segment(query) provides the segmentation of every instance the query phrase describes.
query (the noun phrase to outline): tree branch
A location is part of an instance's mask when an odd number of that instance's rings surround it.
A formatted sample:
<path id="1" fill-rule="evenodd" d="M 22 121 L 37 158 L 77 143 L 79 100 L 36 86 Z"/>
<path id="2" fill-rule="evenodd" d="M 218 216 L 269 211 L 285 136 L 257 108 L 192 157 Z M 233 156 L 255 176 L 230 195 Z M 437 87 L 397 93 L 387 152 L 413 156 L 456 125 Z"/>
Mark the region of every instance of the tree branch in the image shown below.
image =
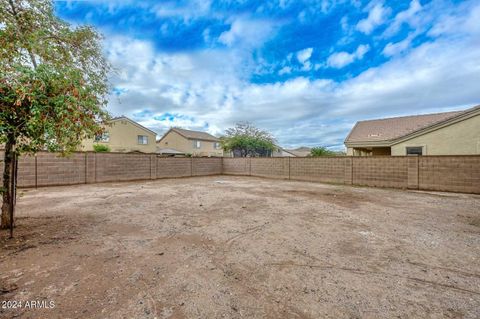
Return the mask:
<path id="1" fill-rule="evenodd" d="M 16 21 L 22 35 L 24 38 L 24 31 L 18 17 L 18 13 L 15 6 L 13 2 L 13 0 L 9 0 L 9 3 L 12 10 L 13 15 Z M 28 53 L 31 60 L 32 64 L 35 69 L 37 68 L 37 63 L 34 55 L 32 51 L 29 47 L 30 46 L 26 45 L 26 49 Z"/>

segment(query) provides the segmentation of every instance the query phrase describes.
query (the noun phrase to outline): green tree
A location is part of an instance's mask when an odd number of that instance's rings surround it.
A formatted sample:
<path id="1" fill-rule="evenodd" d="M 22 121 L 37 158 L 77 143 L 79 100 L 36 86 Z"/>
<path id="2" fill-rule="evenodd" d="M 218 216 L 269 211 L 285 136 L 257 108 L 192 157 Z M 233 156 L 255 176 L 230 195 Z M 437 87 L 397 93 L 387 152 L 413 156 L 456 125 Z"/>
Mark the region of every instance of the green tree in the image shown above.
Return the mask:
<path id="1" fill-rule="evenodd" d="M 233 152 L 235 157 L 262 157 L 269 156 L 276 148 L 274 139 L 270 133 L 264 130 L 259 129 L 247 122 L 240 123 L 237 123 L 235 127 L 227 129 L 225 136 L 220 139 L 224 150 Z"/>
<path id="2" fill-rule="evenodd" d="M 81 26 L 73 28 L 55 16 L 53 2 L 49 0 L 0 0 L 0 144 L 4 144 L 5 148 L 3 180 L 3 202 L 0 228 L 13 227 L 15 200 L 17 163 L 19 155 L 23 153 L 33 153 L 39 150 L 46 150 L 60 152 L 67 154 L 77 149 L 83 139 L 92 137 L 102 132 L 101 123 L 109 118 L 105 109 L 108 90 L 107 78 L 110 67 L 101 52 L 101 37 L 93 28 Z"/>
<path id="3" fill-rule="evenodd" d="M 333 151 L 329 150 L 325 147 L 314 147 L 311 149 L 311 153 L 310 156 L 314 157 L 329 156 L 333 156 L 337 155 L 337 153 Z"/>

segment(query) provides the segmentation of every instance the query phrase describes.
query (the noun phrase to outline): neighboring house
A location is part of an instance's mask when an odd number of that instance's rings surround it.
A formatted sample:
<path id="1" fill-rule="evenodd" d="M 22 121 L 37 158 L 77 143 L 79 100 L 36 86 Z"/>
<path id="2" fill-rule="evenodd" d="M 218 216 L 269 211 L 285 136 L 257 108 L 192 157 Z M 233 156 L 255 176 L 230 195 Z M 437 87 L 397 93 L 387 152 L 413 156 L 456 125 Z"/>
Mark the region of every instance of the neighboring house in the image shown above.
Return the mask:
<path id="1" fill-rule="evenodd" d="M 311 156 L 311 148 L 307 147 L 298 147 L 300 148 L 286 150 L 289 152 L 293 154 L 297 157 L 307 157 Z"/>
<path id="2" fill-rule="evenodd" d="M 82 142 L 82 151 L 93 151 L 93 144 L 100 144 L 108 146 L 111 152 L 135 152 L 154 153 L 156 150 L 156 133 L 134 121 L 126 117 L 122 116 L 122 117 L 113 118 L 105 127 L 105 131 L 101 136 L 97 136 L 93 139 L 86 140 Z"/>
<path id="3" fill-rule="evenodd" d="M 157 147 L 156 153 L 163 156 L 168 157 L 185 157 L 187 153 L 180 151 L 170 148 L 163 148 Z"/>
<path id="4" fill-rule="evenodd" d="M 185 154 L 190 154 L 193 156 L 223 156 L 223 151 L 220 143 L 220 139 L 212 135 L 205 132 L 188 130 L 177 128 L 170 128 L 157 143 L 158 149 L 169 149 L 181 152 Z"/>
<path id="5" fill-rule="evenodd" d="M 271 157 L 296 157 L 296 155 L 292 152 L 288 150 L 281 148 L 283 147 L 277 146 L 277 149 L 272 152 Z"/>
<path id="6" fill-rule="evenodd" d="M 480 154 L 480 105 L 463 111 L 410 116 L 361 121 L 357 122 L 345 141 L 347 149 L 347 155 L 354 156 L 388 155 L 461 155 Z"/>

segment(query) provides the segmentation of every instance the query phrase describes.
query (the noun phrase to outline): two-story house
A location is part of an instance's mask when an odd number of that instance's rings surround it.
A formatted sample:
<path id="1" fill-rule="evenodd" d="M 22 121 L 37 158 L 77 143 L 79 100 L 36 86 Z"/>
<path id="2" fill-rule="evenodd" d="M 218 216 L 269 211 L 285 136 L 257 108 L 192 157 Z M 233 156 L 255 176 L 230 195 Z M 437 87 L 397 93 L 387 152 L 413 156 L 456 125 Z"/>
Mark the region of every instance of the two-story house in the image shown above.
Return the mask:
<path id="1" fill-rule="evenodd" d="M 170 128 L 157 143 L 157 153 L 161 153 L 165 149 L 178 151 L 184 154 L 190 154 L 193 156 L 223 156 L 223 151 L 220 143 L 220 139 L 210 134 L 205 132 L 189 130 L 177 128 Z"/>
<path id="2" fill-rule="evenodd" d="M 154 153 L 156 150 L 156 133 L 153 131 L 126 117 L 122 116 L 122 117 L 113 118 L 105 127 L 105 131 L 101 136 L 97 136 L 93 139 L 83 140 L 81 147 L 81 151 L 94 151 L 94 144 L 107 145 L 111 152 L 133 152 Z"/>

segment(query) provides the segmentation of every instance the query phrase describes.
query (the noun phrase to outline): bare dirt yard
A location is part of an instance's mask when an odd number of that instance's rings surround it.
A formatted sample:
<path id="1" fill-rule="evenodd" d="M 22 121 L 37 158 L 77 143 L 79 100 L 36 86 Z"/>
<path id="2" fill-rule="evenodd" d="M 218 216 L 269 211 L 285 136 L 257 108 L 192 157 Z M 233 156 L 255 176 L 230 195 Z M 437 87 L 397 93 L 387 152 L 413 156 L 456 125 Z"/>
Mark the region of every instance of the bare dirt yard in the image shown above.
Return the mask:
<path id="1" fill-rule="evenodd" d="M 128 183 L 114 183 L 22 190 L 18 205 L 18 225 L 15 239 L 9 240 L 5 231 L 1 232 L 0 251 L 0 317 L 5 318 L 404 318 L 480 318 L 480 196 L 460 194 L 432 193 L 355 187 L 240 177 L 215 176 Z"/>

